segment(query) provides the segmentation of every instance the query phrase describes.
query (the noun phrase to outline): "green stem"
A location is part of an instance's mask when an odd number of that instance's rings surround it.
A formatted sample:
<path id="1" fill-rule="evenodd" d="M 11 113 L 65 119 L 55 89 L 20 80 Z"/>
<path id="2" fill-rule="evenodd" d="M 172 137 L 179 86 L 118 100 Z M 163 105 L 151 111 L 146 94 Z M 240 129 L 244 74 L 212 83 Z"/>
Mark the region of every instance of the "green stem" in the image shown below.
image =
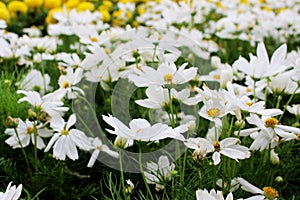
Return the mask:
<path id="1" fill-rule="evenodd" d="M 298 85 L 299 86 L 295 89 L 290 97 L 284 107 L 283 112 L 279 119 L 279 122 L 283 116 L 283 115 L 285 112 L 287 108 L 287 107 L 290 103 L 296 93 L 296 92 L 299 88 L 300 86 Z"/>
<path id="2" fill-rule="evenodd" d="M 36 125 L 36 121 L 34 121 L 34 127 L 33 132 L 34 130 L 33 134 L 34 132 L 34 154 L 35 164 L 35 168 L 37 168 L 37 163 L 38 159 L 37 154 L 37 136 L 38 134 Z"/>
<path id="3" fill-rule="evenodd" d="M 155 200 L 154 199 L 153 197 L 150 189 L 145 176 L 142 164 L 142 151 L 140 145 L 139 148 L 139 165 L 143 180 L 147 190 L 147 192 L 149 195 L 151 200 Z"/>
<path id="4" fill-rule="evenodd" d="M 255 104 L 256 100 L 256 80 L 254 77 L 254 81 L 253 85 L 254 83 L 253 88 L 253 100 Z"/>
<path id="5" fill-rule="evenodd" d="M 168 88 L 169 98 L 169 103 L 170 111 L 169 115 L 171 115 L 171 116 L 170 119 L 171 117 L 171 122 L 172 128 L 175 128 L 175 124 L 174 113 L 173 109 L 172 100 L 171 89 Z"/>
<path id="6" fill-rule="evenodd" d="M 282 96 L 280 94 L 277 99 L 276 106 L 275 108 L 279 109 L 281 100 L 282 100 Z"/>
<path id="7" fill-rule="evenodd" d="M 28 167 L 29 173 L 30 171 L 30 177 L 31 175 L 31 171 L 28 159 L 25 151 L 20 139 L 18 131 L 15 127 L 14 130 L 16 134 L 17 138 L 21 148 L 21 150 L 25 159 L 26 163 Z"/>
<path id="8" fill-rule="evenodd" d="M 122 190 L 124 197 L 125 197 L 127 196 L 125 190 L 126 190 L 125 186 L 125 182 L 123 170 L 123 166 L 122 157 L 123 159 L 122 154 L 122 149 L 120 149 L 119 154 L 119 160 L 120 168 L 121 176 Z"/>
<path id="9" fill-rule="evenodd" d="M 267 79 L 267 85 L 265 89 L 264 96 L 264 100 L 266 105 L 267 103 L 267 98 L 268 94 L 269 82 L 270 82 L 268 78 Z"/>

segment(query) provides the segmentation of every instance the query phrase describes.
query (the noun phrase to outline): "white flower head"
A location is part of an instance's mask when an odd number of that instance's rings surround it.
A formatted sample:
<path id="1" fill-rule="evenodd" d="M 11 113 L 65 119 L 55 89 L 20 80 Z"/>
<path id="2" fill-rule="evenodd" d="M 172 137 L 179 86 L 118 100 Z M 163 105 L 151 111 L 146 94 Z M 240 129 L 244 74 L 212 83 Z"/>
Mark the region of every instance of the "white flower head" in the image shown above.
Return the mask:
<path id="1" fill-rule="evenodd" d="M 97 137 L 95 138 L 94 138 L 92 142 L 92 146 L 94 147 L 94 150 L 88 163 L 87 167 L 93 167 L 94 164 L 97 158 L 100 153 L 100 152 L 104 152 L 111 156 L 118 159 L 119 155 L 117 152 L 110 150 L 108 146 L 102 143 L 102 141 Z"/>
<path id="2" fill-rule="evenodd" d="M 18 200 L 22 192 L 22 184 L 20 184 L 17 188 L 14 184 L 14 186 L 11 186 L 12 182 L 11 181 L 7 187 L 6 191 L 3 193 L 4 192 L 0 192 L 0 200 Z"/>
<path id="3" fill-rule="evenodd" d="M 165 124 L 159 123 L 152 125 L 146 120 L 140 118 L 131 120 L 129 124 L 129 127 L 125 125 L 125 124 L 115 117 L 114 117 L 110 115 L 108 116 L 103 116 L 103 120 L 115 129 L 113 130 L 106 129 L 109 133 L 114 134 L 122 138 L 125 138 L 130 140 L 147 141 L 158 141 L 167 138 L 172 138 L 184 141 L 184 136 L 180 134 L 183 133 L 189 129 L 186 125 L 181 125 L 175 128 L 174 129 Z"/>
<path id="4" fill-rule="evenodd" d="M 7 134 L 11 136 L 9 138 L 5 140 L 6 143 L 14 148 L 23 148 L 29 145 L 30 141 L 35 145 L 36 142 L 36 147 L 39 149 L 43 149 L 45 146 L 44 142 L 42 138 L 48 137 L 52 136 L 53 131 L 42 128 L 40 127 L 44 126 L 42 124 L 38 126 L 35 127 L 34 122 L 30 121 L 27 118 L 25 122 L 20 119 L 19 120 L 18 126 L 16 130 L 10 128 L 5 130 L 6 135 Z"/>
<path id="5" fill-rule="evenodd" d="M 205 188 L 204 190 L 198 189 L 196 192 L 196 199 L 198 200 L 233 200 L 233 194 L 231 192 L 227 195 L 226 199 L 224 199 L 224 197 L 222 191 L 217 191 L 214 189 L 212 189 L 209 193 Z"/>
<path id="6" fill-rule="evenodd" d="M 77 148 L 75 147 L 79 147 L 82 151 L 83 150 L 87 151 L 92 149 L 92 145 L 91 142 L 87 136 L 82 131 L 75 129 L 70 129 L 76 122 L 76 115 L 72 114 L 69 118 L 67 122 L 64 121 L 63 118 L 59 117 L 55 117 L 51 119 L 51 123 L 50 124 L 51 128 L 55 131 L 55 133 L 49 142 L 45 150 L 45 152 L 49 151 L 52 146 L 53 146 L 53 157 L 60 160 L 65 160 L 66 156 L 73 160 L 74 160 L 78 159 L 78 155 Z"/>
<path id="7" fill-rule="evenodd" d="M 268 186 L 263 188 L 262 190 L 251 184 L 243 178 L 239 177 L 238 179 L 237 177 L 237 181 L 241 184 L 241 188 L 246 191 L 257 195 L 254 196 L 250 198 L 253 199 L 266 200 L 271 199 L 276 200 L 279 196 L 279 194 L 277 190 L 273 188 Z"/>
<path id="8" fill-rule="evenodd" d="M 174 163 L 170 163 L 168 158 L 169 157 L 161 155 L 163 156 L 159 156 L 158 163 L 151 162 L 153 161 L 147 163 L 147 172 L 144 172 L 146 177 L 146 181 L 150 184 L 156 184 L 156 190 L 158 191 L 165 188 L 164 187 L 162 184 L 164 182 L 168 182 L 171 180 L 172 172 L 175 168 L 175 164 Z"/>

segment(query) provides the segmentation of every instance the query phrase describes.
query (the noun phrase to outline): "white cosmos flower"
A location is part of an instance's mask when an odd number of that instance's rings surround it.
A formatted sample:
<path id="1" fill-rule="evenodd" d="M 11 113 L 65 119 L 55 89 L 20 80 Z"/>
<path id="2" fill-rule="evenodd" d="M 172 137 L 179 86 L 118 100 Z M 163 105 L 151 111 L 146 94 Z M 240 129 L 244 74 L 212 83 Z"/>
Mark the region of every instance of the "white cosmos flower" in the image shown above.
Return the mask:
<path id="1" fill-rule="evenodd" d="M 146 179 L 146 181 L 150 184 L 155 184 L 156 186 L 156 190 L 158 191 L 164 189 L 164 185 L 162 185 L 162 183 L 169 182 L 171 179 L 171 172 L 175 169 L 175 165 L 174 163 L 170 163 L 168 157 L 163 155 L 159 157 L 158 162 L 158 163 L 151 162 L 147 162 L 147 167 L 146 165 L 147 170 L 144 172 Z"/>
<path id="2" fill-rule="evenodd" d="M 256 52 L 257 56 L 250 54 L 250 61 L 248 62 L 245 58 L 241 57 L 236 61 L 234 62 L 233 67 L 234 68 L 245 73 L 247 75 L 253 78 L 261 79 L 263 78 L 272 76 L 282 72 L 287 69 L 287 66 L 285 66 L 285 62 L 287 50 L 287 48 L 286 44 L 281 45 L 273 54 L 270 62 L 265 46 L 263 42 L 262 42 L 258 44 Z"/>
<path id="3" fill-rule="evenodd" d="M 140 119 L 134 119 L 129 122 L 129 127 L 125 125 L 125 124 L 115 117 L 114 117 L 110 115 L 108 116 L 103 116 L 103 120 L 115 129 L 113 130 L 106 129 L 109 133 L 114 134 L 121 137 L 121 138 L 125 138 L 129 140 L 148 141 L 158 141 L 167 138 L 172 138 L 183 141 L 185 139 L 183 135 L 180 134 L 183 133 L 187 131 L 188 129 L 187 125 L 181 125 L 173 129 L 167 125 L 166 124 L 158 123 L 151 125 L 147 120 L 139 118 Z"/>
<path id="4" fill-rule="evenodd" d="M 188 64 L 188 63 L 181 65 L 178 70 L 174 62 L 167 62 L 160 65 L 159 66 L 157 70 L 156 70 L 151 67 L 145 66 L 142 69 L 142 71 L 137 71 L 137 74 L 131 74 L 128 76 L 129 80 L 130 80 L 135 83 L 136 86 L 141 87 L 147 87 L 151 85 L 155 85 L 162 86 L 166 84 L 182 84 L 186 83 L 191 80 L 194 79 L 197 73 L 197 68 L 193 67 L 189 68 L 190 69 L 185 69 Z"/>
<path id="5" fill-rule="evenodd" d="M 41 75 L 43 74 L 39 71 L 34 69 L 32 69 L 26 76 L 23 80 L 18 83 L 17 83 L 22 90 L 29 90 L 36 91 L 42 94 L 52 89 L 52 88 L 53 87 L 49 86 L 50 82 L 50 76 L 47 74 Z"/>
<path id="6" fill-rule="evenodd" d="M 63 94 L 67 95 L 68 99 L 73 99 L 77 97 L 78 93 L 84 94 L 83 90 L 76 86 L 75 85 L 79 83 L 81 80 L 83 76 L 83 74 L 82 76 L 83 71 L 81 68 L 77 68 L 74 72 L 73 68 L 69 67 L 66 70 L 67 74 L 65 75 L 61 75 L 59 78 L 58 83 L 60 87 L 59 92 L 60 90 Z"/>
<path id="7" fill-rule="evenodd" d="M 61 107 L 64 105 L 62 101 L 58 100 L 61 98 L 60 94 L 52 93 L 47 94 L 42 97 L 41 96 L 38 92 L 32 91 L 19 90 L 18 89 L 17 94 L 24 94 L 25 96 L 18 100 L 18 103 L 25 102 L 27 102 L 32 105 L 32 106 L 45 112 L 51 117 L 58 116 L 62 116 L 64 112 L 68 111 L 70 109 L 67 107 Z"/>
<path id="8" fill-rule="evenodd" d="M 221 154 L 224 156 L 228 157 L 235 160 L 248 158 L 250 157 L 250 153 L 248 148 L 244 146 L 238 144 L 236 144 L 240 142 L 239 139 L 230 137 L 226 138 L 221 141 L 219 141 L 219 137 L 220 133 L 215 136 L 215 130 L 213 129 L 209 129 L 207 139 L 198 137 L 199 138 L 190 138 L 186 140 L 184 144 L 189 148 L 194 149 L 196 154 L 197 153 L 201 153 L 200 157 L 204 157 L 209 153 L 213 153 L 212 158 L 214 162 L 214 165 L 218 165 L 220 163 L 221 159 Z"/>
<path id="9" fill-rule="evenodd" d="M 14 184 L 14 186 L 11 186 L 12 182 L 11 181 L 7 187 L 6 191 L 3 193 L 4 192 L 0 192 L 0 200 L 18 200 L 22 192 L 22 184 L 18 185 L 18 186 L 17 188 Z"/>
<path id="10" fill-rule="evenodd" d="M 134 102 L 141 106 L 152 109 L 159 109 L 169 104 L 170 97 L 168 89 L 153 85 L 151 86 L 149 86 L 146 90 L 146 94 L 148 98 L 148 99 L 141 100 L 137 100 Z M 178 92 L 173 87 L 171 90 L 171 96 L 172 100 L 174 98 L 180 101 L 184 100 L 188 98 L 190 94 L 190 92 L 188 89 L 184 89 Z"/>
<path id="11" fill-rule="evenodd" d="M 295 92 L 296 94 L 300 92 L 300 91 L 298 88 L 298 84 L 290 78 L 296 72 L 292 71 L 288 71 L 280 74 L 275 77 L 271 77 L 270 80 L 269 86 L 272 92 L 282 94 L 280 93 L 288 94 L 292 94 Z"/>
<path id="12" fill-rule="evenodd" d="M 73 114 L 69 117 L 67 123 L 60 117 L 55 117 L 51 119 L 51 123 L 50 124 L 51 128 L 55 131 L 55 133 L 49 142 L 45 150 L 45 152 L 49 151 L 52 146 L 53 146 L 53 157 L 60 160 L 65 160 L 66 156 L 73 160 L 79 159 L 78 158 L 78 154 L 76 146 L 83 150 L 87 151 L 91 149 L 92 149 L 91 141 L 89 139 L 82 131 L 75 129 L 70 129 L 76 122 L 76 116 L 77 115 Z"/>
<path id="13" fill-rule="evenodd" d="M 237 181 L 241 184 L 241 188 L 246 191 L 251 193 L 256 194 L 256 195 L 249 198 L 247 199 L 256 200 L 268 200 L 270 199 L 277 200 L 277 199 L 279 196 L 279 194 L 277 190 L 271 187 L 263 187 L 263 189 L 262 190 L 251 184 L 243 178 L 239 177 L 238 179 L 237 177 Z"/>
<path id="14" fill-rule="evenodd" d="M 293 114 L 298 117 L 300 117 L 300 104 L 293 104 L 292 106 L 288 105 L 290 106 L 287 106 L 287 110 L 292 114 Z"/>
<path id="15" fill-rule="evenodd" d="M 204 101 L 203 100 L 204 104 L 203 106 L 198 113 L 199 113 L 200 116 L 213 122 L 215 122 L 216 126 L 218 126 L 218 127 L 222 125 L 222 121 L 221 118 L 229 113 L 229 111 L 226 106 L 225 103 L 220 100 L 215 99 L 211 99 L 213 100 Z"/>
<path id="16" fill-rule="evenodd" d="M 42 138 L 52 136 L 53 131 L 41 128 L 43 126 L 42 124 L 37 126 L 36 125 L 36 130 L 34 130 L 34 122 L 30 121 L 27 118 L 25 122 L 20 119 L 19 120 L 19 121 L 17 129 L 17 134 L 14 129 L 10 128 L 5 130 L 5 133 L 12 136 L 5 140 L 6 143 L 14 148 L 18 148 L 25 147 L 29 145 L 30 141 L 30 139 L 34 146 L 36 140 L 36 147 L 39 149 L 43 149 L 45 146 L 44 142 Z M 34 132 L 34 131 L 36 131 L 36 137 Z"/>
<path id="17" fill-rule="evenodd" d="M 222 191 L 215 191 L 215 189 L 212 189 L 209 193 L 205 188 L 204 190 L 198 189 L 196 192 L 196 199 L 199 200 L 224 200 L 224 197 Z M 233 194 L 230 192 L 227 196 L 225 200 L 233 200 Z"/>
<path id="18" fill-rule="evenodd" d="M 266 135 L 265 133 L 269 133 L 268 135 L 273 135 L 273 139 L 277 135 L 281 137 L 286 140 L 296 139 L 297 138 L 296 134 L 300 133 L 300 129 L 298 128 L 293 127 L 279 124 L 279 122 L 274 116 L 281 114 L 282 114 L 282 111 L 275 111 L 279 109 L 273 109 L 274 111 L 273 113 L 269 112 L 269 115 L 262 115 L 262 117 L 261 118 L 254 114 L 252 114 L 248 117 L 245 119 L 249 122 L 247 123 L 257 126 L 257 128 L 253 128 L 241 130 L 238 135 L 245 136 L 250 135 L 254 133 L 253 137 L 257 137 L 257 136 L 262 134 Z M 235 132 L 236 135 L 239 132 Z M 252 150 L 253 148 L 250 147 Z M 271 142 L 270 140 L 269 143 Z"/>
<path id="19" fill-rule="evenodd" d="M 87 167 L 93 167 L 94 164 L 100 152 L 104 152 L 108 154 L 113 157 L 118 158 L 119 156 L 120 155 L 116 152 L 109 149 L 107 145 L 103 144 L 101 140 L 97 137 L 95 138 L 94 138 L 92 142 L 92 147 L 93 145 L 94 150 L 88 163 Z"/>

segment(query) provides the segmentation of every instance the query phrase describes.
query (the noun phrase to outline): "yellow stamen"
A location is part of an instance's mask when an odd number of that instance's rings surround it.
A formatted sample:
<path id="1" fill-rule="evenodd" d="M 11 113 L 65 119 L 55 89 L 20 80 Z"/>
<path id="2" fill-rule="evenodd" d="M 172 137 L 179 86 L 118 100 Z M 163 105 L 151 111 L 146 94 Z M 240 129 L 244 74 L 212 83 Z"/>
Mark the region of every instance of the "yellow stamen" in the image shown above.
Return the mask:
<path id="1" fill-rule="evenodd" d="M 252 89 L 250 88 L 246 88 L 246 92 L 252 92 Z"/>
<path id="2" fill-rule="evenodd" d="M 31 127 L 27 127 L 27 134 L 32 134 L 33 132 L 33 128 Z"/>
<path id="3" fill-rule="evenodd" d="M 215 151 L 220 151 L 221 150 L 220 147 L 220 142 L 216 141 L 215 141 L 212 143 L 215 149 Z"/>
<path id="4" fill-rule="evenodd" d="M 94 37 L 92 37 L 89 39 L 93 42 L 98 42 L 98 38 Z"/>
<path id="5" fill-rule="evenodd" d="M 141 132 L 142 129 L 139 129 L 136 131 L 137 135 L 140 131 Z"/>
<path id="6" fill-rule="evenodd" d="M 275 118 L 269 118 L 265 120 L 265 126 L 268 127 L 273 127 L 279 123 L 279 121 Z"/>
<path id="7" fill-rule="evenodd" d="M 66 89 L 67 88 L 69 87 L 69 83 L 70 82 L 66 81 L 62 83 L 62 88 Z"/>
<path id="8" fill-rule="evenodd" d="M 253 104 L 253 102 L 246 102 L 247 107 L 248 106 L 252 106 Z"/>
<path id="9" fill-rule="evenodd" d="M 220 115 L 220 110 L 217 108 L 212 108 L 207 111 L 208 116 L 212 117 L 216 117 Z"/>
<path id="10" fill-rule="evenodd" d="M 165 74 L 164 77 L 163 77 L 166 82 L 172 82 L 173 78 L 173 74 Z"/>
<path id="11" fill-rule="evenodd" d="M 217 74 L 212 77 L 215 79 L 220 80 L 220 75 Z"/>
<path id="12" fill-rule="evenodd" d="M 68 135 L 69 133 L 69 132 L 65 127 L 61 132 L 62 135 Z"/>
<path id="13" fill-rule="evenodd" d="M 268 198 L 273 199 L 279 197 L 279 194 L 277 190 L 271 187 L 263 187 L 264 195 Z"/>

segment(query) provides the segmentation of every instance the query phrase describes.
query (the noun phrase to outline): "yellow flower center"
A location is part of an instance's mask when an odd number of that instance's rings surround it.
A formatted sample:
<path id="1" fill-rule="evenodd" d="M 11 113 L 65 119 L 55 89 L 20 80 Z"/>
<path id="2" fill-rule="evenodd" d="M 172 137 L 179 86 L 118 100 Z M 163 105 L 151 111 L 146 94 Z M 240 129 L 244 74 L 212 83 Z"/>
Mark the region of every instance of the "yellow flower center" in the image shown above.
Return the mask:
<path id="1" fill-rule="evenodd" d="M 273 199 L 279 197 L 279 194 L 277 190 L 271 187 L 263 187 L 264 195 L 268 198 Z"/>
<path id="2" fill-rule="evenodd" d="M 299 133 L 295 135 L 297 136 L 295 137 L 297 137 L 296 140 L 300 140 L 300 133 Z"/>
<path id="3" fill-rule="evenodd" d="M 32 134 L 33 132 L 33 128 L 31 127 L 27 127 L 27 134 Z"/>
<path id="4" fill-rule="evenodd" d="M 94 37 L 92 37 L 89 39 L 93 42 L 98 42 L 98 38 Z"/>
<path id="5" fill-rule="evenodd" d="M 212 77 L 215 79 L 220 80 L 220 75 L 217 74 Z"/>
<path id="6" fill-rule="evenodd" d="M 252 89 L 250 88 L 246 88 L 246 92 L 252 92 Z"/>
<path id="7" fill-rule="evenodd" d="M 163 77 L 166 82 L 172 82 L 173 78 L 173 74 L 165 74 L 164 77 Z"/>
<path id="8" fill-rule="evenodd" d="M 269 118 L 265 120 L 265 126 L 268 127 L 273 127 L 279 123 L 279 121 L 275 118 Z"/>
<path id="9" fill-rule="evenodd" d="M 61 132 L 62 135 L 68 135 L 69 133 L 69 132 L 65 127 Z"/>
<path id="10" fill-rule="evenodd" d="M 110 54 L 111 52 L 112 51 L 108 48 L 105 48 L 104 50 L 106 54 Z"/>
<path id="11" fill-rule="evenodd" d="M 142 129 L 137 129 L 139 130 L 136 130 L 137 135 L 140 131 L 141 132 Z"/>
<path id="12" fill-rule="evenodd" d="M 67 88 L 69 87 L 69 83 L 70 82 L 66 81 L 62 83 L 62 88 L 66 89 Z"/>
<path id="13" fill-rule="evenodd" d="M 220 110 L 217 108 L 212 108 L 207 111 L 208 116 L 212 117 L 216 117 L 220 115 Z"/>
<path id="14" fill-rule="evenodd" d="M 219 151 L 218 152 L 222 149 L 220 149 L 220 142 L 216 141 L 215 141 L 212 143 L 215 149 L 215 151 Z"/>
<path id="15" fill-rule="evenodd" d="M 246 102 L 247 107 L 248 106 L 252 106 L 253 104 L 253 102 Z"/>

